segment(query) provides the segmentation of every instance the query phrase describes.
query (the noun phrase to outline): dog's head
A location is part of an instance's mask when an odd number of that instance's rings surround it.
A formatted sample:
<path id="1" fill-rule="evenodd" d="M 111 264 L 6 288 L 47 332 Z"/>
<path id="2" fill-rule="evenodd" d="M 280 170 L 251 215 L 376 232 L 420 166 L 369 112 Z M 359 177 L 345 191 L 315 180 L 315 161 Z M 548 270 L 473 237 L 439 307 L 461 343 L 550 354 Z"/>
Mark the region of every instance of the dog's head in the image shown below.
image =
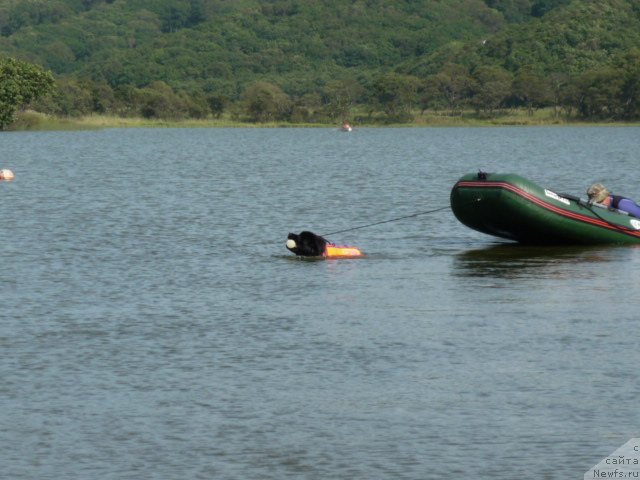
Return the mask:
<path id="1" fill-rule="evenodd" d="M 288 250 L 296 254 L 298 254 L 299 235 L 298 235 L 294 233 L 288 233 L 288 238 L 285 245 Z"/>
<path id="2" fill-rule="evenodd" d="M 301 256 L 320 256 L 324 254 L 325 246 L 328 242 L 320 236 L 308 231 L 303 231 L 299 234 L 291 233 L 288 234 L 288 238 L 286 242 L 286 248 L 295 254 Z"/>

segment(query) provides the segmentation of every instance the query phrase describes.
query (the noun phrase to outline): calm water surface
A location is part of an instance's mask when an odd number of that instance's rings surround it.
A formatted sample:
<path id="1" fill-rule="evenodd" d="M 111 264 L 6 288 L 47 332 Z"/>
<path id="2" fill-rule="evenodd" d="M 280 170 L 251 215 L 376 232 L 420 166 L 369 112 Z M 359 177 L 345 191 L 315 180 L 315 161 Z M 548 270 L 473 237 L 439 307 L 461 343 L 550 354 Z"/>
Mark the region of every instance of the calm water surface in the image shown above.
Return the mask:
<path id="1" fill-rule="evenodd" d="M 465 228 L 447 210 L 330 236 L 331 241 L 358 245 L 370 255 L 365 260 L 301 261 L 284 249 L 287 232 L 309 229 L 322 234 L 448 206 L 451 185 L 463 174 L 479 170 L 518 173 L 554 191 L 582 195 L 590 183 L 601 180 L 617 193 L 640 198 L 637 174 L 640 128 L 357 129 L 349 135 L 328 129 L 147 129 L 0 134 L 1 166 L 14 169 L 16 181 L 0 184 L 2 204 L 0 291 L 0 477 L 11 479 L 304 479 L 581 478 L 586 470 L 631 438 L 640 436 L 639 394 L 640 248 L 536 248 L 513 246 Z"/>

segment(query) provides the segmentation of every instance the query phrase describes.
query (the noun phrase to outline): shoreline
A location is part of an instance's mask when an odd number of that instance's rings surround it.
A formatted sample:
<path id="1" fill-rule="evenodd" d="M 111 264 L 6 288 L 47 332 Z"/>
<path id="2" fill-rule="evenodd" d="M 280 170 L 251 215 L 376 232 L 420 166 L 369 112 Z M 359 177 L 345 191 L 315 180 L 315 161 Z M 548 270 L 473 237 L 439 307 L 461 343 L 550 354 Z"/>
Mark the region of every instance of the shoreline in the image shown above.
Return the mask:
<path id="1" fill-rule="evenodd" d="M 16 114 L 16 121 L 5 131 L 48 131 L 93 130 L 116 128 L 332 128 L 339 129 L 340 123 L 305 123 L 277 122 L 255 123 L 232 120 L 228 118 L 212 119 L 183 119 L 179 120 L 151 119 L 136 117 L 120 117 L 105 115 L 90 115 L 82 117 L 58 117 L 31 111 L 26 111 Z M 411 123 L 388 123 L 372 121 L 356 121 L 353 128 L 401 128 L 472 127 L 561 126 L 599 127 L 608 126 L 613 127 L 640 126 L 640 122 L 590 122 L 582 120 L 555 117 L 552 112 L 541 110 L 530 116 L 521 111 L 493 117 L 481 118 L 473 114 L 465 114 L 454 116 L 437 113 L 427 113 L 423 115 L 417 115 Z"/>

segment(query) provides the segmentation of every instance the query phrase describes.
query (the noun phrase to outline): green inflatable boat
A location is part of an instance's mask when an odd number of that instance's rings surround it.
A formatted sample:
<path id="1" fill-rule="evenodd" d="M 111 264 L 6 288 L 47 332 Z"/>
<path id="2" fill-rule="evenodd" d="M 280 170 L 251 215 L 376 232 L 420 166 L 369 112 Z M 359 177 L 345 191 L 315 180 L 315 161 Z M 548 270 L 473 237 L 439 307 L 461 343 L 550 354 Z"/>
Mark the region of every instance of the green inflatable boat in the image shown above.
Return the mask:
<path id="1" fill-rule="evenodd" d="M 570 195 L 556 193 L 514 174 L 493 174 L 481 172 L 463 176 L 453 187 L 450 199 L 452 211 L 460 222 L 473 229 L 487 234 L 528 244 L 640 244 L 640 219 L 620 211 L 607 208 Z"/>

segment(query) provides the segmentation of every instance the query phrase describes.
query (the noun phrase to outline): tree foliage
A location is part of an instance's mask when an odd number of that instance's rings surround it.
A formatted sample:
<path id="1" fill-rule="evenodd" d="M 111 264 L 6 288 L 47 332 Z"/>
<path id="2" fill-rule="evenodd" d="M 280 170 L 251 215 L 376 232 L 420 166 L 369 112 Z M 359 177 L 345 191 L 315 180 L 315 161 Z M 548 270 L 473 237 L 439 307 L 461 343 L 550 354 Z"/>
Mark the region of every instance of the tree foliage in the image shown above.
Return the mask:
<path id="1" fill-rule="evenodd" d="M 416 102 L 416 95 L 421 81 L 415 77 L 391 73 L 379 77 L 374 83 L 372 88 L 373 102 L 387 115 L 387 121 L 404 122 L 411 119 L 411 112 Z"/>
<path id="2" fill-rule="evenodd" d="M 470 97 L 474 87 L 474 82 L 468 71 L 464 66 L 450 63 L 444 66 L 440 72 L 427 78 L 427 87 L 431 94 L 434 102 L 438 105 L 446 105 L 452 115 L 456 115 Z"/>
<path id="3" fill-rule="evenodd" d="M 481 66 L 472 74 L 473 82 L 472 87 L 473 91 L 471 103 L 476 110 L 485 112 L 490 114 L 501 107 L 507 100 L 510 94 L 512 85 L 512 75 L 501 67 L 495 66 Z"/>
<path id="4" fill-rule="evenodd" d="M 265 82 L 256 82 L 248 87 L 243 94 L 243 101 L 244 113 L 251 122 L 264 122 L 287 119 L 289 113 L 292 107 L 292 103 L 288 96 L 278 86 Z"/>
<path id="5" fill-rule="evenodd" d="M 0 59 L 0 131 L 13 121 L 14 115 L 18 109 L 50 91 L 55 83 L 52 74 L 35 65 L 30 64 L 11 58 Z"/>
<path id="6" fill-rule="evenodd" d="M 640 5 L 637 0 L 424 0 L 327 0 L 320 2 L 291 0 L 0 0 L 0 54 L 25 60 L 57 74 L 58 90 L 49 97 L 37 99 L 36 106 L 48 112 L 76 116 L 92 112 L 165 118 L 219 116 L 226 112 L 251 121 L 339 121 L 352 117 L 355 110 L 378 111 L 386 122 L 409 120 L 415 111 L 433 107 L 455 114 L 470 108 L 483 115 L 493 115 L 505 108 L 524 107 L 530 111 L 543 106 L 593 119 L 611 118 L 628 120 L 639 119 L 640 61 Z"/>

